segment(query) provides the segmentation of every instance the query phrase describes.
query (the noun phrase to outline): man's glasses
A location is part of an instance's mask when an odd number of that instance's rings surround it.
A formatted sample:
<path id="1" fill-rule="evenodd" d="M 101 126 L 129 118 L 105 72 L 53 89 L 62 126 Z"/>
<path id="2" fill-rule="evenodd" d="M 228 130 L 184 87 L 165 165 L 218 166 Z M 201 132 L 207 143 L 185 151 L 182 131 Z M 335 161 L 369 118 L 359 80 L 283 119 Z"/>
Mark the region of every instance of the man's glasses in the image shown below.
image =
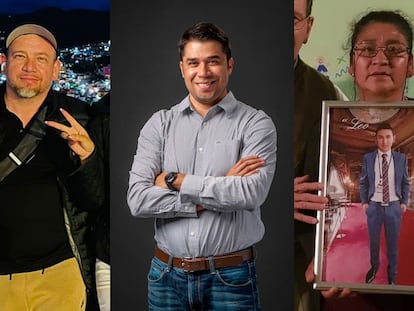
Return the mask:
<path id="1" fill-rule="evenodd" d="M 354 47 L 353 51 L 359 55 L 357 56 L 368 57 L 375 57 L 381 49 L 385 55 L 390 58 L 395 57 L 399 57 L 403 56 L 411 50 L 403 44 L 399 43 L 390 43 L 383 47 L 379 47 L 372 43 L 361 42 Z"/>
<path id="2" fill-rule="evenodd" d="M 310 18 L 312 17 L 308 16 L 307 17 L 300 19 L 295 17 L 294 20 L 294 30 L 300 30 L 304 27 L 305 23 L 305 21 L 306 21 Z"/>

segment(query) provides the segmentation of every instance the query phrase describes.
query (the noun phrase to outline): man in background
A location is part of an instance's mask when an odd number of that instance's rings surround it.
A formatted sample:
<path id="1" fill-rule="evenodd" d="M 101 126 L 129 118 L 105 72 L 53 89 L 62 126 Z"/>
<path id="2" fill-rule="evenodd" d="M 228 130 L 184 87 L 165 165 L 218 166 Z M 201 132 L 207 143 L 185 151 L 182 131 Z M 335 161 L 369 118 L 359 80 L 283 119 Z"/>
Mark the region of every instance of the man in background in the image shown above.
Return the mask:
<path id="1" fill-rule="evenodd" d="M 314 19 L 311 14 L 313 0 L 294 0 L 294 99 L 295 103 L 294 112 L 294 149 L 294 168 L 295 172 L 294 187 L 295 249 L 295 311 L 319 310 L 319 292 L 312 289 L 312 284 L 305 281 L 305 273 L 308 268 L 312 269 L 313 265 L 316 216 L 315 211 L 323 209 L 328 200 L 316 194 L 318 190 L 322 190 L 323 185 L 317 182 L 318 178 L 319 147 L 320 139 L 320 124 L 323 100 L 329 100 L 346 99 L 341 91 L 326 77 L 302 61 L 299 55 L 301 47 L 308 42 Z M 328 291 L 326 295 L 332 295 Z"/>

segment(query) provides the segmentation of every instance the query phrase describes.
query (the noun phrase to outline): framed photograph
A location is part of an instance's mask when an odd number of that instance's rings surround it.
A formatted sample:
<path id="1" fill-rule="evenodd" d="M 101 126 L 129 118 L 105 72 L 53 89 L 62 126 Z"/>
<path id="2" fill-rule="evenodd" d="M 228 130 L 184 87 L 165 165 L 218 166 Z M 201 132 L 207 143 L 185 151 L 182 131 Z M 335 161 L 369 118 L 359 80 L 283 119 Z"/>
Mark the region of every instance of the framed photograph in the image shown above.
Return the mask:
<path id="1" fill-rule="evenodd" d="M 319 179 L 325 186 L 321 194 L 329 198 L 329 202 L 323 211 L 319 211 L 315 245 L 315 279 L 314 288 L 322 290 L 333 287 L 346 288 L 361 292 L 414 293 L 414 185 L 412 181 L 414 177 L 414 100 L 400 102 L 380 103 L 333 101 L 323 101 L 322 116 Z"/>

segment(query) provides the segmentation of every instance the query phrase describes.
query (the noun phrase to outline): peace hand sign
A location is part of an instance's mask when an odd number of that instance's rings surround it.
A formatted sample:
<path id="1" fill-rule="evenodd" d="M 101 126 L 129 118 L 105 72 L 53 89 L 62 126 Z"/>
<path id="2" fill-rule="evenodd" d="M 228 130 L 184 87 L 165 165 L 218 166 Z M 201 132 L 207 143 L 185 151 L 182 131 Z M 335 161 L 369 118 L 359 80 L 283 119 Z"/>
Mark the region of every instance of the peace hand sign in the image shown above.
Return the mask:
<path id="1" fill-rule="evenodd" d="M 45 124 L 58 130 L 61 131 L 60 136 L 64 139 L 68 141 L 68 144 L 72 151 L 77 154 L 80 158 L 81 162 L 85 160 L 94 152 L 95 146 L 89 135 L 85 129 L 64 109 L 60 108 L 60 110 L 64 117 L 69 122 L 70 126 L 66 126 L 57 122 L 53 121 L 45 121 Z"/>

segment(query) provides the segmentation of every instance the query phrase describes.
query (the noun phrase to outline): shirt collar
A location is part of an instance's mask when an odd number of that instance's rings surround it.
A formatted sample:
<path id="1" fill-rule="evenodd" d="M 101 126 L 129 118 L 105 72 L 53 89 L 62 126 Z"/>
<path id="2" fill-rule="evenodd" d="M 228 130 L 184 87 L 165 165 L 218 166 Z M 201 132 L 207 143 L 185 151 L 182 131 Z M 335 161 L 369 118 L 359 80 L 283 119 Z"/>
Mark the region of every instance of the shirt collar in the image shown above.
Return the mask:
<path id="1" fill-rule="evenodd" d="M 387 154 L 387 159 L 390 159 L 391 155 L 391 150 L 387 151 L 388 152 L 383 152 L 379 150 L 378 149 L 378 154 L 381 159 L 383 154 Z"/>
<path id="2" fill-rule="evenodd" d="M 230 116 L 235 109 L 237 108 L 238 102 L 231 91 L 229 91 L 223 99 L 215 105 L 212 109 L 222 109 L 226 114 Z M 194 111 L 192 107 L 190 102 L 189 95 L 188 95 L 176 106 L 177 110 L 181 112 L 188 111 Z"/>

